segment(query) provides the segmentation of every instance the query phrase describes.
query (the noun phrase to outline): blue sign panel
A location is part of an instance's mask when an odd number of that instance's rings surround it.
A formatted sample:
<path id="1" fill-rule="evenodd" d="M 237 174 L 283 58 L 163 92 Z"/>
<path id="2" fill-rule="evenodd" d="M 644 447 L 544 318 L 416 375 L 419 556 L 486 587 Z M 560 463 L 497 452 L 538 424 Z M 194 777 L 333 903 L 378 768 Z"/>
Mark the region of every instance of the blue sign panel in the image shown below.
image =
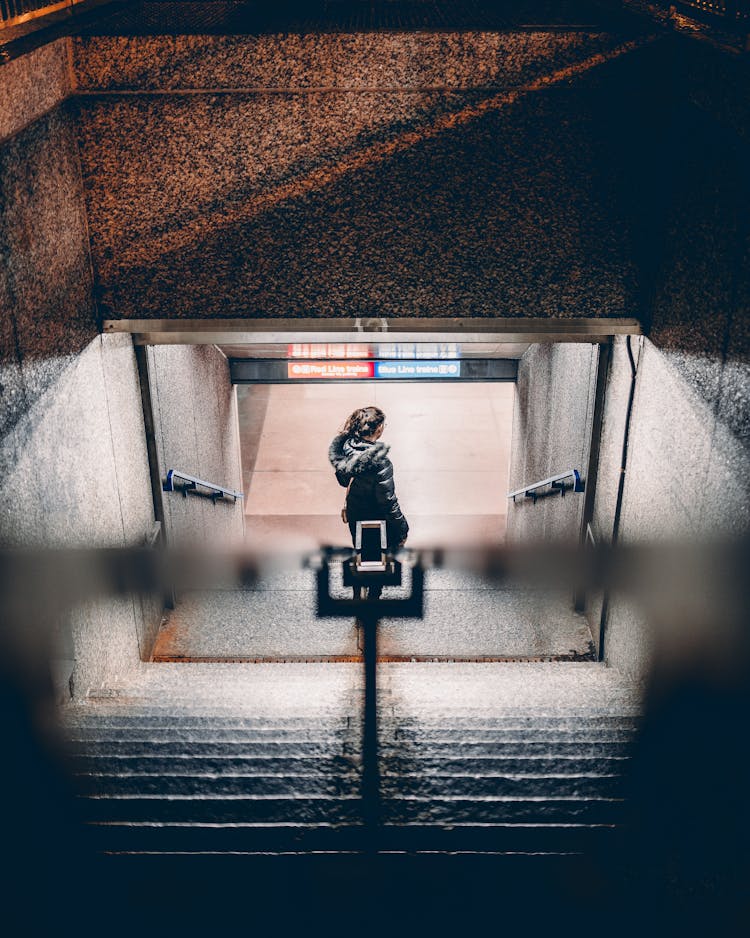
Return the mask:
<path id="1" fill-rule="evenodd" d="M 410 361 L 401 360 L 397 361 L 378 361 L 374 362 L 375 370 L 375 378 L 386 379 L 429 379 L 433 378 L 444 379 L 459 378 L 461 373 L 461 363 L 457 361 L 436 361 L 416 360 Z"/>

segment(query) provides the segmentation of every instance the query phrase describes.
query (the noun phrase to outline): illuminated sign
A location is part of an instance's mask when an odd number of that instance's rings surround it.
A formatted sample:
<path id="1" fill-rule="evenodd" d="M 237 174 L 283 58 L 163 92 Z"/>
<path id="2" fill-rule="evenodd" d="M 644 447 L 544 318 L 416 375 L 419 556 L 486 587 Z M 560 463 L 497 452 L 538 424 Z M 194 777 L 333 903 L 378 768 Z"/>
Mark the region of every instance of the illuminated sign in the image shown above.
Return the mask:
<path id="1" fill-rule="evenodd" d="M 383 379 L 428 379 L 432 378 L 445 379 L 452 379 L 459 378 L 461 373 L 461 363 L 456 361 L 428 361 L 424 360 L 408 361 L 402 360 L 398 361 L 380 361 L 375 363 L 375 377 Z"/>
<path id="2" fill-rule="evenodd" d="M 351 380 L 362 379 L 410 380 L 429 379 L 455 379 L 461 377 L 461 363 L 457 361 L 396 360 L 394 361 L 296 361 L 287 363 L 287 378 L 292 379 L 310 380 L 325 379 Z"/>
<path id="3" fill-rule="evenodd" d="M 325 359 L 358 359 L 371 357 L 370 345 L 364 344 L 325 343 L 294 343 L 287 346 L 288 358 Z"/>
<path id="4" fill-rule="evenodd" d="M 384 359 L 456 359 L 460 358 L 460 347 L 458 343 L 381 343 L 377 345 L 378 357 Z"/>
<path id="5" fill-rule="evenodd" d="M 374 377 L 374 366 L 372 362 L 341 361 L 311 362 L 306 361 L 288 362 L 288 378 L 309 380 L 322 379 L 365 379 Z"/>

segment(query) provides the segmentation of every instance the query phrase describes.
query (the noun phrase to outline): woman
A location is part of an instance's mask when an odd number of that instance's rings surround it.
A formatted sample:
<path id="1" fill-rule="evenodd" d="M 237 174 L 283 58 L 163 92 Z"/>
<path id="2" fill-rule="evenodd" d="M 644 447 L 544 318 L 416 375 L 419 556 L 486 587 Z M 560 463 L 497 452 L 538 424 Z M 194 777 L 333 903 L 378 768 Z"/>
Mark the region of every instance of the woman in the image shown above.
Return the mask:
<path id="1" fill-rule="evenodd" d="M 377 407 L 366 407 L 354 411 L 347 420 L 341 433 L 335 437 L 329 448 L 329 460 L 334 468 L 339 485 L 349 487 L 346 500 L 347 518 L 354 544 L 357 520 L 386 520 L 388 547 L 392 551 L 406 543 L 409 527 L 396 498 L 392 463 L 388 457 L 389 446 L 379 441 L 384 429 L 385 414 Z"/>

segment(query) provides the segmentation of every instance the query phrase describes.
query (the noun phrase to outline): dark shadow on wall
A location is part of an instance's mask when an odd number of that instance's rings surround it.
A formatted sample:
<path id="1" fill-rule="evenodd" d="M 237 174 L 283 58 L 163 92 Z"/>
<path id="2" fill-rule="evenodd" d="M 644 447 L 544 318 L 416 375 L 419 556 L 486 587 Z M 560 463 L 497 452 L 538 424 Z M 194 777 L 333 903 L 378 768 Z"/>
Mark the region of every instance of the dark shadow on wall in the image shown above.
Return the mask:
<path id="1" fill-rule="evenodd" d="M 601 108 L 601 131 L 621 175 L 621 210 L 629 232 L 629 253 L 637 273 L 636 310 L 650 339 L 702 401 L 740 442 L 750 437 L 750 410 L 747 399 L 748 366 L 750 362 L 750 189 L 746 167 L 750 161 L 750 66 L 745 58 L 730 56 L 708 44 L 672 37 L 639 52 L 640 74 L 631 87 L 624 76 L 632 63 L 624 59 L 612 64 L 612 73 L 622 72 L 621 80 L 611 83 L 609 106 Z"/>
<path id="2" fill-rule="evenodd" d="M 67 107 L 63 106 L 39 120 L 6 143 L 0 150 L 0 295 L 0 385 L 0 435 L 5 440 L 23 416 L 59 378 L 97 334 L 96 312 L 92 294 L 92 280 L 84 205 L 75 134 Z M 4 469 L 25 444 L 21 439 L 2 447 Z"/>
<path id="3" fill-rule="evenodd" d="M 620 197 L 612 167 L 596 129 L 604 94 L 595 96 L 579 80 L 534 92 L 506 107 L 485 111 L 487 93 L 440 96 L 388 96 L 386 106 L 403 110 L 402 119 L 360 139 L 340 157 L 328 140 L 338 135 L 336 110 L 306 97 L 292 107 L 232 95 L 203 104 L 165 99 L 114 99 L 114 104 L 83 103 L 81 137 L 95 257 L 102 284 L 101 299 L 105 313 L 146 316 L 228 316 L 241 307 L 260 315 L 545 315 L 627 315 L 633 310 L 633 274 L 622 225 L 616 223 Z M 265 168 L 280 159 L 288 167 L 291 150 L 264 148 L 264 170 L 250 190 L 238 147 L 253 147 L 258 125 L 302 119 L 325 152 L 291 168 L 279 200 Z M 192 211 L 208 208 L 198 224 L 157 198 L 146 205 L 146 196 L 156 194 L 157 148 L 149 128 L 179 125 L 184 120 L 194 132 L 190 148 L 182 154 L 181 134 L 170 130 L 172 171 L 180 179 Z M 476 118 L 422 139 L 422 131 L 430 122 L 475 108 Z M 138 219 L 139 237 L 121 245 L 111 235 L 117 218 Z M 113 172 L 117 162 L 143 173 L 138 184 Z M 219 166 L 216 188 L 225 194 L 213 207 L 203 187 L 212 185 Z M 313 184 L 320 166 L 335 169 L 326 185 Z M 392 153 L 376 150 L 382 141 L 396 144 Z M 337 160 L 352 163 L 337 179 Z M 605 84 L 611 65 L 596 68 Z M 380 155 L 366 159 L 371 144 Z M 408 147 L 397 144 L 406 135 Z"/>

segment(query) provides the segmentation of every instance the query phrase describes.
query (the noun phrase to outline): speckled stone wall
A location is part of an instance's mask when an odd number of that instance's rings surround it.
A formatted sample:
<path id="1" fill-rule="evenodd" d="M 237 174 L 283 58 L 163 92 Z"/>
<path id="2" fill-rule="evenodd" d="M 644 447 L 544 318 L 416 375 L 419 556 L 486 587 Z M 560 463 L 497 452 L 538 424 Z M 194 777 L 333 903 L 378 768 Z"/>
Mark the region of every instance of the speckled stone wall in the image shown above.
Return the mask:
<path id="1" fill-rule="evenodd" d="M 105 317 L 368 316 L 608 316 L 633 314 L 634 277 L 624 224 L 612 224 L 620 196 L 606 139 L 598 131 L 599 111 L 606 106 L 608 65 L 601 49 L 617 45 L 616 38 L 595 34 L 415 34 L 257 38 L 223 37 L 88 39 L 76 42 L 76 66 L 82 88 L 103 87 L 114 93 L 79 96 L 79 136 L 99 300 Z M 115 93 L 124 86 L 138 93 Z"/>
<path id="2" fill-rule="evenodd" d="M 97 329 L 87 231 L 76 142 L 67 109 L 63 106 L 33 123 L 0 147 L 0 307 L 0 435 L 5 435 L 31 407 L 96 335 Z"/>
<path id="3" fill-rule="evenodd" d="M 169 469 L 181 470 L 187 474 L 242 492 L 242 478 L 236 394 L 230 380 L 228 362 L 221 352 L 211 346 L 164 346 L 149 347 L 148 358 L 160 475 L 164 481 Z M 167 541 L 171 546 L 228 549 L 241 544 L 244 533 L 243 501 L 218 501 L 172 492 L 163 495 Z"/>
<path id="4" fill-rule="evenodd" d="M 559 32 L 543 31 L 515 32 L 448 31 L 280 34 L 252 36 L 169 35 L 161 36 L 76 36 L 71 44 L 76 85 L 81 91 L 253 89 L 305 90 L 327 88 L 346 90 L 422 90 L 428 86 L 441 89 L 510 88 L 613 46 L 613 37 L 603 32 Z"/>
<path id="5" fill-rule="evenodd" d="M 154 522 L 139 386 L 130 337 L 98 336 L 76 356 L 0 442 L 4 471 L 0 479 L 0 542 L 5 546 L 67 548 L 142 545 Z M 148 654 L 161 618 L 161 604 L 149 598 L 129 597 L 88 604 L 73 611 L 69 623 L 74 661 L 73 681 L 78 694 L 117 678 Z"/>
<path id="6" fill-rule="evenodd" d="M 586 478 L 591 434 L 597 369 L 598 347 L 586 344 L 539 344 L 531 346 L 520 361 L 514 411 L 509 490 L 513 490 L 575 468 Z M 575 543 L 579 537 L 584 495 L 573 493 L 569 488 L 565 496 L 557 494 L 541 498 L 535 503 L 522 497 L 508 503 L 508 539 L 515 543 L 561 540 Z"/>
<path id="7" fill-rule="evenodd" d="M 68 42 L 64 39 L 59 39 L 24 56 L 12 60 L 0 66 L 0 84 L 4 92 L 0 96 L 0 144 L 61 103 L 70 93 L 72 85 Z"/>
<path id="8" fill-rule="evenodd" d="M 128 337 L 99 337 L 77 144 L 66 103 L 28 123 L 37 110 L 55 99 L 32 95 L 34 83 L 10 89 L 26 97 L 27 110 L 12 115 L 23 128 L 0 147 L 0 505 L 0 542 L 3 546 L 58 547 L 141 545 L 153 519 L 140 397 L 132 345 Z M 76 693 L 105 682 L 148 655 L 161 617 L 161 605 L 149 598 L 132 598 L 90 605 L 73 611 L 58 654 L 71 662 Z M 50 68 L 52 78 L 61 62 L 57 43 L 30 65 Z"/>

